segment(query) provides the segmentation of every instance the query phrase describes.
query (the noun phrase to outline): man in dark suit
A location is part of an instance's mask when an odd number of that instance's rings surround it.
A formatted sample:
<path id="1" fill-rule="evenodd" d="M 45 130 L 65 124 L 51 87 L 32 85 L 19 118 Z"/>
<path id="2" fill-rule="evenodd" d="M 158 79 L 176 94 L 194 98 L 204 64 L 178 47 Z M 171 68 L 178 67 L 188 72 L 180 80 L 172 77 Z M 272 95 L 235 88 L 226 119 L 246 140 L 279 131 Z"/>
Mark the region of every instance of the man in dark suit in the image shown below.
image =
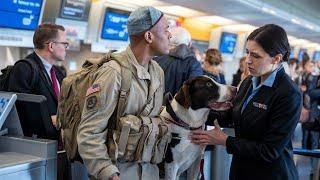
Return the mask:
<path id="1" fill-rule="evenodd" d="M 50 113 L 52 122 L 48 122 L 55 126 L 58 102 L 58 98 L 60 93 L 60 85 L 64 76 L 62 72 L 53 65 L 58 61 L 64 61 L 66 56 L 66 49 L 68 48 L 69 44 L 66 39 L 66 33 L 64 27 L 59 25 L 48 23 L 43 24 L 39 25 L 34 34 L 33 41 L 35 50 L 24 59 L 29 62 L 22 61 L 16 64 L 11 72 L 9 80 L 8 91 L 41 95 L 45 96 L 47 100 L 48 112 Z M 35 131 L 29 123 L 24 127 L 24 135 L 29 136 L 58 140 L 58 150 L 63 150 L 62 142 L 58 131 L 55 135 L 41 137 L 35 133 Z M 60 157 L 58 154 L 58 171 L 62 172 L 59 169 Z M 60 179 L 59 174 L 58 172 L 58 179 Z"/>

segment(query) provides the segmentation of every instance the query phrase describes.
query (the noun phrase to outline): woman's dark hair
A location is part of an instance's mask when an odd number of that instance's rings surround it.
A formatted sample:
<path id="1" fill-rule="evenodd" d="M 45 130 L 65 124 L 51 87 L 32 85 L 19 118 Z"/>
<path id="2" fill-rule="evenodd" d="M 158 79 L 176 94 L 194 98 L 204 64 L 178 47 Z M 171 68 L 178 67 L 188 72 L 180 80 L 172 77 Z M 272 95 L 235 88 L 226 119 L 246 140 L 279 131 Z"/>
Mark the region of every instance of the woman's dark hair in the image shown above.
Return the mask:
<path id="1" fill-rule="evenodd" d="M 222 61 L 222 56 L 219 50 L 218 49 L 210 48 L 211 49 L 207 49 L 206 53 L 205 60 L 206 61 L 211 65 L 213 65 L 217 66 L 222 63 L 223 59 Z"/>
<path id="2" fill-rule="evenodd" d="M 290 52 L 290 46 L 288 40 L 287 35 L 284 29 L 281 27 L 277 25 L 273 24 L 267 24 L 255 30 L 248 36 L 247 41 L 252 40 L 259 44 L 272 58 L 278 54 L 282 54 L 283 56 L 283 61 L 287 61 L 289 60 Z"/>

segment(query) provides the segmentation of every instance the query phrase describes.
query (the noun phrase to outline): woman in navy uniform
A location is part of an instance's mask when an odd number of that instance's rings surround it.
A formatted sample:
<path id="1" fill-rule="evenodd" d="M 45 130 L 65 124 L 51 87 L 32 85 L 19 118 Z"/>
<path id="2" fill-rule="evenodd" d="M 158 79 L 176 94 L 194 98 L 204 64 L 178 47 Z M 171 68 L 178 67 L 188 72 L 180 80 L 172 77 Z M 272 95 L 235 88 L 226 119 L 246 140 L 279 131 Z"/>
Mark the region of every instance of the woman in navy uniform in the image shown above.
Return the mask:
<path id="1" fill-rule="evenodd" d="M 292 145 L 291 138 L 300 116 L 302 104 L 302 96 L 297 86 L 285 72 L 280 62 L 288 60 L 290 53 L 290 47 L 285 30 L 279 26 L 272 24 L 268 24 L 255 30 L 248 36 L 246 44 L 246 51 L 247 53 L 246 62 L 249 68 L 250 74 L 242 83 L 239 88 L 238 93 L 233 101 L 233 108 L 225 112 L 212 112 L 210 116 L 212 120 L 218 119 L 214 121 L 215 129 L 207 131 L 197 130 L 192 133 L 191 138 L 194 143 L 202 145 L 225 145 L 228 153 L 233 155 L 229 178 L 236 179 L 254 180 L 258 179 L 273 180 L 298 180 L 298 174 L 293 160 Z M 235 131 L 235 137 L 229 136 L 220 130 L 219 124 L 226 127 L 234 127 Z"/>

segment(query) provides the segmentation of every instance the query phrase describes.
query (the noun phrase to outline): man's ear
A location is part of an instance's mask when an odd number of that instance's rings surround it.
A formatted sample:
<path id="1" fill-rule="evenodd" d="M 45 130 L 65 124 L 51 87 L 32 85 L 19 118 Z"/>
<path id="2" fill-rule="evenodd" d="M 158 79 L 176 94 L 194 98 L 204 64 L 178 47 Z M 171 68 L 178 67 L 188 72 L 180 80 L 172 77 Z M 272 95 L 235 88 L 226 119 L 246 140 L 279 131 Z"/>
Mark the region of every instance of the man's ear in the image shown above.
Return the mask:
<path id="1" fill-rule="evenodd" d="M 150 31 L 146 31 L 144 34 L 144 37 L 147 43 L 150 43 L 148 44 L 152 43 L 153 35 Z"/>
<path id="2" fill-rule="evenodd" d="M 277 54 L 275 57 L 274 55 L 273 64 L 279 64 L 281 61 L 283 57 L 283 55 L 281 54 Z"/>
<path id="3" fill-rule="evenodd" d="M 53 52 L 53 43 L 51 42 L 49 43 L 48 43 L 46 48 L 47 48 L 49 52 Z"/>

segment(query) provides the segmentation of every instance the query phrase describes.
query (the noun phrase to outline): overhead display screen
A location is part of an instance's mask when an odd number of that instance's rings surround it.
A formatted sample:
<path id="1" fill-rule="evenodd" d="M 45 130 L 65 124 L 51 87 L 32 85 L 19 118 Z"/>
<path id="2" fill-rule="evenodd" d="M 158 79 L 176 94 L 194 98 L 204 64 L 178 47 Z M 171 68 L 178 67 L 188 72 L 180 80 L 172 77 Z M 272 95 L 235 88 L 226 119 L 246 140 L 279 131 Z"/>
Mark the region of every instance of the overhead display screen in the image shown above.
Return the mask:
<path id="1" fill-rule="evenodd" d="M 320 51 L 314 51 L 313 56 L 313 61 L 317 61 L 320 60 Z"/>
<path id="2" fill-rule="evenodd" d="M 39 19 L 43 0 L 1 0 L 0 11 L 0 27 L 28 30 L 35 30 L 39 22 Z"/>
<path id="3" fill-rule="evenodd" d="M 307 49 L 305 49 L 301 48 L 299 51 L 298 56 L 298 60 L 301 61 L 302 61 L 303 57 L 303 55 L 306 51 L 307 53 Z"/>
<path id="4" fill-rule="evenodd" d="M 237 38 L 237 34 L 225 32 L 223 32 L 221 36 L 220 44 L 220 48 L 219 48 L 222 54 L 223 53 L 232 54 L 234 51 L 234 49 L 236 45 Z"/>
<path id="5" fill-rule="evenodd" d="M 101 37 L 103 39 L 115 40 L 124 41 L 128 41 L 128 37 L 127 22 L 129 15 L 129 13 L 112 11 L 110 10 L 106 10 L 105 14 L 102 28 Z"/>
<path id="6" fill-rule="evenodd" d="M 89 13 L 91 2 L 91 0 L 63 0 L 61 4 L 60 15 L 61 17 L 69 19 L 84 21 L 87 21 Z"/>

